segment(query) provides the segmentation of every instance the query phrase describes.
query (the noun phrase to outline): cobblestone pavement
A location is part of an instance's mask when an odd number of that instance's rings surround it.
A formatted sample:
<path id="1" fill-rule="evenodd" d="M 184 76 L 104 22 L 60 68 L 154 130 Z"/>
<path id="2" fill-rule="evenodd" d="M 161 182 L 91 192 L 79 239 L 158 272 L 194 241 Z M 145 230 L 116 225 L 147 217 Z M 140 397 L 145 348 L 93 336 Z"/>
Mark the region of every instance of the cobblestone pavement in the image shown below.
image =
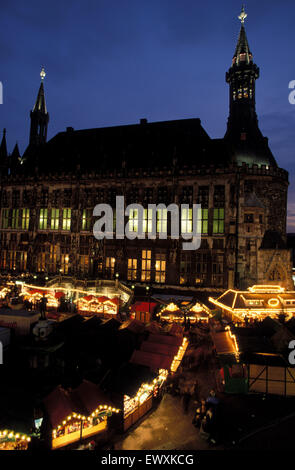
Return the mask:
<path id="1" fill-rule="evenodd" d="M 115 443 L 115 449 L 120 450 L 204 450 L 211 449 L 208 443 L 199 436 L 199 430 L 192 425 L 192 402 L 187 414 L 184 413 L 180 397 L 174 397 L 166 393 L 157 409 L 151 412 L 139 425 L 132 429 L 120 440 Z"/>

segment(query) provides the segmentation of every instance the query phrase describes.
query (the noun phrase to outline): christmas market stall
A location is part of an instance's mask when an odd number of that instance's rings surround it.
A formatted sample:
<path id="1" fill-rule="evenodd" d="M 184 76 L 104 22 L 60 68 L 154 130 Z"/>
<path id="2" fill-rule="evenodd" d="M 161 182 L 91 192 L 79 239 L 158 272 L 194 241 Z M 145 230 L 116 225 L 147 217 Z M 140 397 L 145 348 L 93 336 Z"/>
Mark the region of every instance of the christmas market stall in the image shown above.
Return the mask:
<path id="1" fill-rule="evenodd" d="M 219 374 L 217 381 L 220 390 L 229 393 L 256 393 L 286 396 L 295 396 L 295 369 L 288 361 L 286 353 L 286 347 L 289 343 L 290 339 L 295 337 L 288 333 L 284 325 L 280 325 L 277 321 L 267 317 L 259 326 L 253 327 L 236 327 L 232 326 L 223 331 L 212 331 L 211 333 L 216 354 L 220 365 Z"/>
<path id="2" fill-rule="evenodd" d="M 46 310 L 53 312 L 56 312 L 59 306 L 61 297 L 65 296 L 64 292 L 58 291 L 53 290 L 55 289 L 46 289 L 48 288 L 30 286 L 25 284 L 21 284 L 22 287 L 21 292 L 21 296 L 24 302 L 28 305 L 30 304 L 33 308 L 39 308 L 42 300 L 45 296 L 46 302 Z"/>
<path id="3" fill-rule="evenodd" d="M 161 369 L 165 369 L 172 373 L 176 372 L 182 360 L 188 345 L 188 341 L 186 337 L 174 336 L 170 336 L 166 334 L 150 334 L 147 340 L 142 343 L 140 349 L 133 352 L 130 362 L 148 366 L 153 372 Z"/>
<path id="4" fill-rule="evenodd" d="M 117 426 L 122 430 L 126 431 L 151 409 L 153 405 L 153 400 L 158 398 L 161 393 L 162 387 L 168 375 L 168 371 L 162 369 L 157 372 L 153 372 L 150 368 L 142 365 L 128 362 L 122 365 L 117 371 L 113 371 L 105 380 L 105 384 L 113 401 L 118 407 L 123 409 L 123 415 L 118 415 L 121 420 Z"/>
<path id="5" fill-rule="evenodd" d="M 84 316 L 89 316 L 97 314 L 103 317 L 108 318 L 117 315 L 119 307 L 119 302 L 118 298 L 113 298 L 111 299 L 104 296 L 87 295 L 79 298 L 75 301 L 77 304 L 77 312 Z"/>
<path id="6" fill-rule="evenodd" d="M 199 302 L 181 302 L 179 303 L 171 302 L 167 305 L 163 305 L 161 309 L 157 314 L 161 321 L 166 321 L 170 323 L 178 323 L 182 324 L 188 321 L 192 324 L 198 322 L 205 322 L 207 323 L 210 316 L 210 312 L 209 308 L 205 305 Z"/>
<path id="7" fill-rule="evenodd" d="M 32 438 L 28 435 L 17 431 L 13 431 L 8 429 L 2 429 L 4 430 L 0 430 L 0 451 L 3 450 L 27 450 L 29 444 Z"/>
<path id="8" fill-rule="evenodd" d="M 44 400 L 44 401 L 50 432 L 51 449 L 56 449 L 61 448 L 102 432 L 106 431 L 108 427 L 108 419 L 113 413 L 117 413 L 121 412 L 112 403 L 96 385 L 88 381 L 84 380 L 79 387 L 73 390 L 67 390 L 59 386 L 52 391 Z"/>
<path id="9" fill-rule="evenodd" d="M 244 291 L 230 289 L 217 298 L 210 297 L 209 301 L 221 310 L 224 317 L 230 321 L 241 324 L 264 320 L 266 317 L 277 318 L 284 316 L 286 321 L 292 318 L 295 314 L 295 291 L 287 291 L 284 287 L 272 285 L 255 285 Z"/>

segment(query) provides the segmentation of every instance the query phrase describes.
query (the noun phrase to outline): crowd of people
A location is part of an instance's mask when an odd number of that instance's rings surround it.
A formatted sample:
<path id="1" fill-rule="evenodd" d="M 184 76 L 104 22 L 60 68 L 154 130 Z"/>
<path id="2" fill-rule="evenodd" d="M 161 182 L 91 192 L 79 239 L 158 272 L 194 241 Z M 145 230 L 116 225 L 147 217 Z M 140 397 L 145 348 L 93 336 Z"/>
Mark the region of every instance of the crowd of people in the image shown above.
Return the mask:
<path id="1" fill-rule="evenodd" d="M 213 444 L 216 444 L 218 440 L 218 409 L 220 405 L 220 402 L 216 395 L 214 390 L 211 390 L 209 395 L 206 400 L 204 399 L 201 400 L 200 405 L 195 411 L 192 422 L 196 428 L 200 428 L 200 436 L 205 440 Z"/>

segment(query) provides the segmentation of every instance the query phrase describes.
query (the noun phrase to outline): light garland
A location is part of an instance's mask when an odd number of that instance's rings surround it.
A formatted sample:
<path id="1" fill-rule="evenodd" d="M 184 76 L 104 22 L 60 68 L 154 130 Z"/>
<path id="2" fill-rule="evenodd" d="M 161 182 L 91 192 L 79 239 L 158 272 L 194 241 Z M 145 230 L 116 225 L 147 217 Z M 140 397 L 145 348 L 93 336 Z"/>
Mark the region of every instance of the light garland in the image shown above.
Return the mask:
<path id="1" fill-rule="evenodd" d="M 56 429 L 53 429 L 52 434 L 53 432 L 53 437 L 55 438 L 58 431 L 64 426 L 71 423 L 69 422 L 76 419 L 81 422 L 86 421 L 90 421 L 91 419 L 96 417 L 101 413 L 105 411 L 118 414 L 120 411 L 120 409 L 115 408 L 111 406 L 105 405 L 98 405 L 100 406 L 87 417 L 78 413 L 74 412 L 70 415 L 66 417 L 67 418 L 62 421 L 62 424 L 58 425 Z"/>
<path id="2" fill-rule="evenodd" d="M 173 374 L 177 370 L 184 355 L 188 345 L 188 341 L 186 337 L 184 337 L 183 340 L 182 344 L 179 348 L 178 352 L 176 356 L 175 355 L 170 368 L 170 369 Z"/>
<path id="3" fill-rule="evenodd" d="M 13 431 L 7 430 L 3 430 L 5 431 L 0 431 L 0 440 L 3 439 L 8 439 L 17 441 L 17 440 L 21 441 L 25 441 L 29 442 L 31 441 L 31 437 L 27 435 L 18 433 L 16 433 Z"/>
<path id="4" fill-rule="evenodd" d="M 237 362 L 239 362 L 239 359 L 240 353 L 237 340 L 236 335 L 232 333 L 230 326 L 227 326 L 225 329 L 229 335 L 232 340 L 234 344 L 235 350 L 235 355 L 237 359 Z"/>
<path id="5" fill-rule="evenodd" d="M 158 377 L 155 378 L 152 383 L 148 383 L 142 384 L 138 390 L 137 394 L 132 398 L 127 395 L 124 395 L 124 416 L 125 418 L 132 412 L 140 405 L 144 403 L 151 395 L 153 393 L 154 389 L 157 385 L 161 387 L 167 378 L 169 372 L 165 369 L 160 369 Z M 129 410 L 127 409 L 129 406 Z M 131 412 L 130 410 L 131 407 Z"/>

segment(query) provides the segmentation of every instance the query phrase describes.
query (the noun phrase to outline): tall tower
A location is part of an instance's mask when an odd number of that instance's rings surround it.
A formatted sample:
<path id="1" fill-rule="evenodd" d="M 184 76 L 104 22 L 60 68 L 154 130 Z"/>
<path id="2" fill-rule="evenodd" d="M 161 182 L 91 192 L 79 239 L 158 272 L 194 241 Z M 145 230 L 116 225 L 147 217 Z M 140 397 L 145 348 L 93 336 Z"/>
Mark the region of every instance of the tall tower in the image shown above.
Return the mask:
<path id="1" fill-rule="evenodd" d="M 255 85 L 256 81 L 259 77 L 259 69 L 253 61 L 253 56 L 250 50 L 244 25 L 247 14 L 243 5 L 241 13 L 238 17 L 241 22 L 241 26 L 239 35 L 231 66 L 226 74 L 226 81 L 229 85 L 229 114 L 225 136 L 225 140 L 228 141 L 233 152 L 233 160 L 240 165 L 244 163 L 251 165 L 256 164 L 260 166 L 264 165 L 268 167 L 272 166 L 277 168 L 277 164 L 268 145 L 268 139 L 262 135 L 258 125 L 258 121 L 256 111 L 256 102 Z"/>
<path id="2" fill-rule="evenodd" d="M 253 138 L 263 138 L 258 126 L 258 121 L 255 108 L 255 82 L 259 77 L 259 69 L 253 61 L 253 56 L 250 50 L 244 25 L 247 15 L 243 5 L 242 11 L 238 18 L 241 20 L 241 27 L 235 52 L 232 60 L 232 64 L 226 75 L 226 82 L 230 85 L 229 108 L 229 117 L 225 137 L 233 141 L 246 140 Z"/>
<path id="3" fill-rule="evenodd" d="M 49 119 L 49 115 L 47 111 L 45 99 L 44 86 L 43 82 L 46 74 L 43 66 L 40 73 L 41 82 L 36 101 L 32 111 L 30 113 L 31 122 L 30 131 L 30 135 L 29 146 L 37 146 L 46 142 L 47 134 L 47 130 Z"/>

